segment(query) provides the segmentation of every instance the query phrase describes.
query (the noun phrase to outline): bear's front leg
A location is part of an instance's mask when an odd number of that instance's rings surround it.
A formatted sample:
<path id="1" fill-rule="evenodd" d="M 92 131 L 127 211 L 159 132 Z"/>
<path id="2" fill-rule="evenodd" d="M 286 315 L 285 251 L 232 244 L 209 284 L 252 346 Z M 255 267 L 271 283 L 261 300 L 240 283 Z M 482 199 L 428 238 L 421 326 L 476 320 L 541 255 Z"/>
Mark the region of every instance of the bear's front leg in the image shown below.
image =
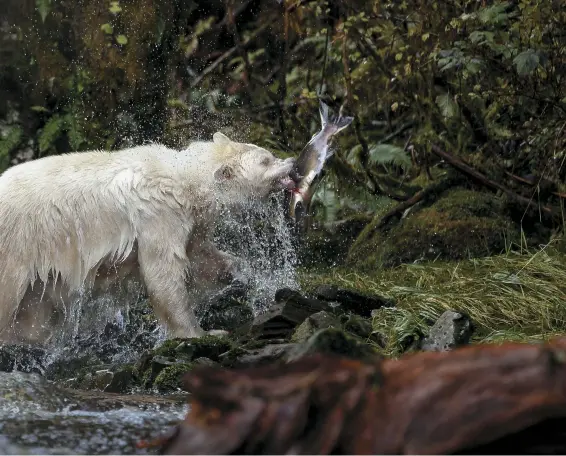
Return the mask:
<path id="1" fill-rule="evenodd" d="M 153 308 L 160 322 L 166 326 L 171 333 L 171 336 L 185 338 L 202 336 L 206 333 L 200 327 L 189 298 L 185 283 L 185 277 L 188 261 L 184 248 L 184 241 L 182 233 L 164 235 L 160 232 L 158 237 L 150 233 L 144 233 L 138 240 L 140 270 L 146 286 Z"/>
<path id="2" fill-rule="evenodd" d="M 229 253 L 221 251 L 210 240 L 205 240 L 197 244 L 191 246 L 191 249 L 188 253 L 194 270 L 199 281 L 207 281 L 219 284 L 227 285 L 237 280 L 244 283 L 248 281 L 243 274 L 244 266 L 243 260 Z"/>

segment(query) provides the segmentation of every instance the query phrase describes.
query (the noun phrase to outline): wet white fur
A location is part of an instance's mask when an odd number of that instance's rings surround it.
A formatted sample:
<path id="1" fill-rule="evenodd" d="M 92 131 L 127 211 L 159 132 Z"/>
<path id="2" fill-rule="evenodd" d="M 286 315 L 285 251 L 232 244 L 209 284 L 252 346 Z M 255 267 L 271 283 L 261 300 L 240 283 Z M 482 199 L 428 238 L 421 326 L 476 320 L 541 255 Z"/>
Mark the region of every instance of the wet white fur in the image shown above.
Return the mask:
<path id="1" fill-rule="evenodd" d="M 273 182 L 289 173 L 293 162 L 275 159 L 269 152 L 254 145 L 233 142 L 220 133 L 216 133 L 212 142 L 194 142 L 184 151 L 176 151 L 158 144 L 136 147 L 115 152 L 95 151 L 48 157 L 14 166 L 0 176 L 0 331 L 11 323 L 26 292 L 39 278 L 45 285 L 51 275 L 71 291 L 90 286 L 97 269 L 105 260 L 118 263 L 130 255 L 135 244 L 141 273 L 157 315 L 175 336 L 191 337 L 202 333 L 197 325 L 184 280 L 191 263 L 186 247 L 188 242 L 199 247 L 200 252 L 227 259 L 207 241 L 214 224 L 218 200 L 231 204 L 243 197 L 261 197 L 273 190 Z"/>

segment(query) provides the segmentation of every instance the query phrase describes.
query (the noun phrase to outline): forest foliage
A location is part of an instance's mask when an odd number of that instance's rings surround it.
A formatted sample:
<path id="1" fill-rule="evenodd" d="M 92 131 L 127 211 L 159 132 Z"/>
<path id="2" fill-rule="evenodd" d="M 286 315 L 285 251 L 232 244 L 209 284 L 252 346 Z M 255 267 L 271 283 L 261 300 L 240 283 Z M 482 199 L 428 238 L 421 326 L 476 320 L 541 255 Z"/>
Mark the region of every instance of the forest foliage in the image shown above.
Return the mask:
<path id="1" fill-rule="evenodd" d="M 332 0 L 3 0 L 5 13 L 0 30 L 0 168 L 45 155 L 95 148 L 111 149 L 157 140 L 178 148 L 195 138 L 207 138 L 219 128 L 239 140 L 258 143 L 283 155 L 296 155 L 319 126 L 317 98 L 356 117 L 353 126 L 341 134 L 315 199 L 325 219 L 332 221 L 349 213 L 411 198 L 433 174 L 440 159 L 433 152 L 433 145 L 467 162 L 489 177 L 527 196 L 561 208 L 565 193 L 566 99 L 566 10 L 559 0 L 516 0 L 512 1 Z"/>

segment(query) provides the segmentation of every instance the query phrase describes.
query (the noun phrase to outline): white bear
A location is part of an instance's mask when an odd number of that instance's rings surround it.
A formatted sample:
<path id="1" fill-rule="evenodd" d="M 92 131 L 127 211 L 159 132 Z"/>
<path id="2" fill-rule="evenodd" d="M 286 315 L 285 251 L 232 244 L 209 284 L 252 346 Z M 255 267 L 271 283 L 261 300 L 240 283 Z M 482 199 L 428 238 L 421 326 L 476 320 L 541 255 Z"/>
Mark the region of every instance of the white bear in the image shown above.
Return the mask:
<path id="1" fill-rule="evenodd" d="M 115 152 L 93 151 L 46 157 L 14 166 L 0 175 L 0 339 L 43 343 L 49 336 L 49 320 L 55 317 L 56 309 L 68 304 L 70 296 L 82 289 L 107 287 L 117 277 L 140 273 L 156 315 L 174 337 L 194 337 L 202 334 L 189 301 L 186 280 L 195 274 L 199 279 L 224 280 L 235 274 L 235 258 L 215 248 L 210 240 L 220 203 L 235 207 L 244 200 L 264 198 L 273 191 L 294 185 L 289 176 L 295 159 L 278 159 L 269 151 L 252 144 L 234 142 L 221 133 L 215 133 L 212 142 L 193 142 L 185 150 L 177 151 L 158 144 L 135 147 Z"/>

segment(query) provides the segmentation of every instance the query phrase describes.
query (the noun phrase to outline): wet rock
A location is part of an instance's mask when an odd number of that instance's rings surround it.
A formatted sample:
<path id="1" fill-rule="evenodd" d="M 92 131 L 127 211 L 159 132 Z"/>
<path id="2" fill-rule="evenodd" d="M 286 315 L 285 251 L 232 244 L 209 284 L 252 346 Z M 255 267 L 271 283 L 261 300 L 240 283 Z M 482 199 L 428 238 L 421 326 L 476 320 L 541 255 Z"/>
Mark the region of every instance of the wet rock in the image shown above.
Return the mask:
<path id="1" fill-rule="evenodd" d="M 120 368 L 116 369 L 113 373 L 112 379 L 104 389 L 105 392 L 118 393 L 123 393 L 127 392 L 136 384 L 134 370 L 134 366 L 130 364 L 131 365 L 125 365 Z"/>
<path id="2" fill-rule="evenodd" d="M 191 363 L 195 366 L 215 366 L 219 365 L 219 363 L 205 357 L 201 357 L 196 359 Z"/>
<path id="3" fill-rule="evenodd" d="M 349 315 L 343 325 L 343 329 L 348 332 L 360 337 L 360 338 L 367 339 L 372 338 L 373 333 L 373 329 L 372 325 L 370 321 L 361 317 L 357 315 Z"/>
<path id="4" fill-rule="evenodd" d="M 366 360 L 378 360 L 380 356 L 376 350 L 370 345 L 353 336 L 347 334 L 342 330 L 334 328 L 326 328 L 318 331 L 303 344 L 298 345 L 287 358 L 288 361 L 293 361 L 312 354 L 320 353 L 340 355 L 355 359 Z"/>
<path id="5" fill-rule="evenodd" d="M 253 309 L 245 302 L 248 295 L 249 287 L 241 282 L 236 282 L 216 294 L 204 303 L 198 306 L 195 312 L 202 328 L 206 331 L 216 329 L 231 331 L 253 320 Z"/>
<path id="6" fill-rule="evenodd" d="M 80 356 L 74 355 L 71 353 L 63 353 L 46 367 L 44 374 L 49 380 L 64 380 L 80 376 L 80 374 L 97 368 L 104 364 L 97 356 L 91 353 Z"/>
<path id="7" fill-rule="evenodd" d="M 222 366 L 229 367 L 258 366 L 268 364 L 279 361 L 286 361 L 289 354 L 299 345 L 292 343 L 287 344 L 269 344 L 257 349 L 236 349 L 222 356 Z"/>
<path id="8" fill-rule="evenodd" d="M 194 368 L 194 363 L 184 363 L 180 362 L 167 366 L 161 370 L 155 379 L 152 386 L 160 392 L 164 393 L 177 391 L 183 388 L 182 379 L 185 374 Z"/>
<path id="9" fill-rule="evenodd" d="M 257 317 L 254 321 L 250 331 L 250 336 L 258 339 L 271 338 L 284 338 L 290 336 L 296 326 L 301 323 L 308 317 L 313 314 L 322 311 L 332 311 L 332 306 L 328 303 L 320 300 L 304 297 L 297 291 L 286 288 L 277 291 L 275 297 L 275 303 L 263 314 Z"/>
<path id="10" fill-rule="evenodd" d="M 134 375 L 142 379 L 141 383 L 144 388 L 153 388 L 158 377 L 164 369 L 171 367 L 161 378 L 160 382 L 164 385 L 160 387 L 162 391 L 174 389 L 172 385 L 176 385 L 175 375 L 183 368 L 172 368 L 177 365 L 192 365 L 200 358 L 199 364 L 210 362 L 215 363 L 219 361 L 219 357 L 233 348 L 233 343 L 225 337 L 207 335 L 200 338 L 176 338 L 167 340 L 161 345 L 155 349 L 144 353 L 137 362 L 133 371 Z"/>
<path id="11" fill-rule="evenodd" d="M 111 371 L 107 369 L 102 369 L 104 370 L 99 370 L 94 372 L 90 378 L 90 381 L 88 385 L 85 384 L 83 387 L 85 389 L 94 389 L 104 391 L 111 381 L 114 375 Z"/>
<path id="12" fill-rule="evenodd" d="M 333 285 L 320 285 L 315 291 L 315 296 L 321 300 L 338 303 L 342 309 L 353 312 L 366 317 L 370 317 L 372 310 L 378 309 L 384 307 L 392 307 L 395 305 L 393 300 L 383 297 L 375 295 L 367 295 L 354 291 L 337 287 Z"/>
<path id="13" fill-rule="evenodd" d="M 297 343 L 304 342 L 310 338 L 317 330 L 333 327 L 339 328 L 341 325 L 337 317 L 330 313 L 325 311 L 321 311 L 311 315 L 302 323 L 297 327 L 291 337 L 290 341 Z"/>
<path id="14" fill-rule="evenodd" d="M 61 388 L 57 385 L 46 380 L 43 376 L 33 373 L 14 372 L 8 373 L 0 372 L 0 417 L 11 411 L 16 411 L 20 408 L 27 408 L 42 409 L 50 411 L 60 410 L 77 403 L 76 402 L 70 392 Z"/>
<path id="15" fill-rule="evenodd" d="M 160 346 L 151 352 L 148 356 L 159 356 L 172 357 L 189 361 L 197 358 L 204 357 L 217 361 L 220 355 L 233 348 L 233 344 L 228 338 L 224 337 L 209 335 L 198 338 L 176 338 L 167 340 Z"/>
<path id="16" fill-rule="evenodd" d="M 43 373 L 45 361 L 45 351 L 40 348 L 31 347 L 23 345 L 10 344 L 0 345 L 0 371 L 7 372 L 17 371 L 29 373 Z"/>
<path id="17" fill-rule="evenodd" d="M 473 333 L 473 324 L 467 315 L 453 311 L 445 311 L 439 318 L 431 328 L 428 336 L 422 342 L 421 349 L 425 351 L 446 351 L 462 345 L 468 344 Z"/>
<path id="18" fill-rule="evenodd" d="M 161 372 L 161 371 L 170 366 L 173 366 L 180 363 L 180 362 L 174 359 L 158 355 L 151 357 L 150 365 L 148 369 L 144 372 L 143 377 L 143 388 L 150 388 L 153 386 L 156 379 Z"/>

